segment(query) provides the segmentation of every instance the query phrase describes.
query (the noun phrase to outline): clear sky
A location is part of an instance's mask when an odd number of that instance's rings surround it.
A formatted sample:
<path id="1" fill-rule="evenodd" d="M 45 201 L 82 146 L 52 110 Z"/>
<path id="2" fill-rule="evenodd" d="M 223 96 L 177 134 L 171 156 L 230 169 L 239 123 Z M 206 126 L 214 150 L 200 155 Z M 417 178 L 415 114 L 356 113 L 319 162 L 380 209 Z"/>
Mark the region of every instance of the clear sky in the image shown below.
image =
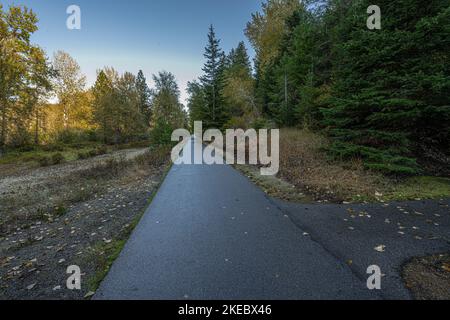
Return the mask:
<path id="1" fill-rule="evenodd" d="M 91 85 L 95 80 L 97 70 L 105 66 L 112 66 L 121 72 L 128 71 L 137 74 L 139 68 L 143 70 L 148 82 L 152 86 L 151 75 L 165 69 L 175 74 L 182 92 L 182 102 L 184 103 L 187 96 L 185 90 L 187 82 L 200 76 L 203 63 L 203 53 L 206 43 L 209 24 L 215 25 L 217 35 L 221 40 L 222 48 L 227 52 L 240 41 L 245 40 L 251 57 L 253 53 L 243 31 L 253 12 L 259 11 L 262 0 L 70 0 L 0 0 L 6 9 L 10 4 L 23 5 L 33 9 L 39 18 L 39 29 L 32 38 L 33 42 L 39 44 L 51 58 L 56 50 L 64 50 L 73 56 L 78 62 Z M 67 16 L 66 8 L 73 3 L 81 8 L 82 30 L 67 30 L 66 25 Z"/>

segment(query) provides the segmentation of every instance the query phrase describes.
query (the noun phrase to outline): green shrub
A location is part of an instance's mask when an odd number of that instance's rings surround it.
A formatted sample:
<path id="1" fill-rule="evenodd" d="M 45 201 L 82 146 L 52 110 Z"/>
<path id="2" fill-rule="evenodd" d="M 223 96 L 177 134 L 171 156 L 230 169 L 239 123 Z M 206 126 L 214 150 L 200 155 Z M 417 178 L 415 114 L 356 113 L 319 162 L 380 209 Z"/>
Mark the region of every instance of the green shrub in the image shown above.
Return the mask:
<path id="1" fill-rule="evenodd" d="M 151 132 L 151 139 L 153 144 L 156 145 L 161 146 L 168 145 L 172 144 L 171 137 L 173 130 L 173 129 L 170 124 L 169 124 L 163 120 L 158 120 L 155 126 Z"/>
<path id="2" fill-rule="evenodd" d="M 48 145 L 45 145 L 41 147 L 42 150 L 48 152 L 62 152 L 66 149 L 65 148 L 63 145 L 59 144 L 52 144 Z"/>
<path id="3" fill-rule="evenodd" d="M 336 159 L 342 161 L 346 161 L 354 159 L 359 159 L 363 160 L 364 167 L 371 170 L 381 172 L 388 175 L 414 175 L 420 173 L 420 170 L 415 159 L 410 158 L 399 155 L 397 151 L 388 149 L 384 151 L 376 148 L 363 146 L 354 144 L 348 142 L 334 141 L 327 149 L 329 154 L 332 159 Z"/>
<path id="4" fill-rule="evenodd" d="M 108 148 L 105 146 L 99 146 L 98 148 L 92 149 L 88 151 L 80 151 L 77 153 L 78 159 L 83 160 L 83 159 L 87 159 L 93 157 L 94 157 L 108 153 Z"/>
<path id="5" fill-rule="evenodd" d="M 127 149 L 144 148 L 149 147 L 151 144 L 150 138 L 148 137 L 144 140 L 139 140 L 133 141 L 125 144 L 121 144 L 113 147 L 115 148 L 113 149 L 122 150 Z"/>
<path id="6" fill-rule="evenodd" d="M 276 128 L 276 125 L 272 122 L 264 118 L 257 118 L 252 122 L 251 127 L 255 129 L 255 130 L 264 129 L 271 129 Z"/>
<path id="7" fill-rule="evenodd" d="M 108 153 L 108 148 L 105 146 L 103 145 L 96 148 L 96 155 L 103 155 Z"/>
<path id="8" fill-rule="evenodd" d="M 65 158 L 61 153 L 58 153 L 54 154 L 51 158 L 51 163 L 54 165 L 63 163 L 65 160 Z"/>
<path id="9" fill-rule="evenodd" d="M 153 147 L 147 151 L 143 154 L 136 157 L 133 161 L 139 166 L 144 167 L 148 167 L 152 168 L 155 167 L 159 167 L 165 164 L 169 158 L 171 147 L 169 146 L 163 146 L 159 147 Z"/>
<path id="10" fill-rule="evenodd" d="M 66 214 L 67 213 L 67 209 L 62 204 L 57 206 L 55 206 L 53 211 L 53 215 L 57 217 L 60 217 Z"/>
<path id="11" fill-rule="evenodd" d="M 16 149 L 17 151 L 22 152 L 29 152 L 34 151 L 36 150 L 36 146 L 32 145 L 23 145 L 25 146 L 21 146 Z"/>
<path id="12" fill-rule="evenodd" d="M 91 149 L 93 150 L 88 151 L 88 153 L 87 153 L 89 157 L 93 157 L 97 156 L 97 150 L 95 149 Z"/>
<path id="13" fill-rule="evenodd" d="M 242 117 L 233 117 L 227 121 L 224 125 L 224 128 L 227 129 L 242 129 L 246 130 L 248 128 L 249 124 L 246 119 L 245 119 Z"/>
<path id="14" fill-rule="evenodd" d="M 95 130 L 89 130 L 71 129 L 67 129 L 58 133 L 55 138 L 56 143 L 66 144 L 65 145 L 69 144 L 71 145 L 80 143 L 83 144 L 95 142 L 100 140 L 99 136 Z"/>
<path id="15" fill-rule="evenodd" d="M 45 167 L 51 165 L 51 161 L 50 157 L 46 156 L 41 156 L 37 158 L 37 160 L 40 166 Z"/>
<path id="16" fill-rule="evenodd" d="M 81 151 L 77 153 L 77 157 L 79 160 L 83 160 L 89 158 L 89 154 L 86 152 L 81 152 Z"/>

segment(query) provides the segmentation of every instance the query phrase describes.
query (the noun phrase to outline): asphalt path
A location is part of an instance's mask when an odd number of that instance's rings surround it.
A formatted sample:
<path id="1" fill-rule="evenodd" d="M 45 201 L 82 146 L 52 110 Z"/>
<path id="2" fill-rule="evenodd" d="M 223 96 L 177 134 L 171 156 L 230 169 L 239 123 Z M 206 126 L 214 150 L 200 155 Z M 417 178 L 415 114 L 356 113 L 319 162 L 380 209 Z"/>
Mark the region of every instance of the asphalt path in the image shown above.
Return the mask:
<path id="1" fill-rule="evenodd" d="M 94 297 L 94 299 L 177 299 L 266 300 L 289 299 L 411 299 L 400 278 L 401 266 L 409 257 L 421 254 L 450 251 L 450 214 L 447 201 L 437 202 L 421 202 L 404 204 L 343 206 L 331 205 L 303 205 L 281 202 L 268 197 L 239 172 L 226 165 L 173 165 L 160 189 Z M 371 265 L 379 265 L 383 273 L 381 290 L 368 290 L 366 269 Z M 382 253 L 374 249 L 384 245 Z"/>

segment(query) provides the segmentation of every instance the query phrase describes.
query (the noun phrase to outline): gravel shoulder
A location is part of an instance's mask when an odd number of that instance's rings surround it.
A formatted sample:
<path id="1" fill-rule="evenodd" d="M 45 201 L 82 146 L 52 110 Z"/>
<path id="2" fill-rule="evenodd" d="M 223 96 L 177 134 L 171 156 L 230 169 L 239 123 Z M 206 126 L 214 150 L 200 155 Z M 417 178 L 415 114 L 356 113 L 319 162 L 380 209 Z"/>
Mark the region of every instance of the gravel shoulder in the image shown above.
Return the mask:
<path id="1" fill-rule="evenodd" d="M 112 261 L 125 242 L 156 191 L 168 167 L 167 157 L 152 164 L 153 158 L 145 149 L 119 151 L 112 154 L 81 161 L 50 167 L 26 170 L 21 174 L 17 172 L 11 175 L 0 177 L 1 190 L 0 197 L 0 207 L 2 215 L 14 213 L 20 221 L 6 220 L 0 234 L 0 299 L 81 299 L 88 298 L 108 269 Z M 84 197 L 69 200 L 61 211 L 54 210 L 55 199 L 46 198 L 48 203 L 42 203 L 48 190 L 55 193 L 59 185 L 65 193 L 82 193 Z M 82 290 L 67 290 L 66 281 L 69 276 L 66 271 L 69 265 L 78 265 L 82 273 Z M 25 210 L 19 206 L 7 206 L 6 202 L 12 197 L 16 199 L 27 198 L 24 203 L 34 199 L 40 200 L 33 206 L 26 206 Z M 40 208 L 50 209 L 36 215 L 30 213 Z M 102 174 L 114 169 L 115 173 Z M 42 192 L 44 196 L 35 196 Z"/>
<path id="2" fill-rule="evenodd" d="M 63 178 L 73 173 L 88 169 L 112 159 L 122 159 L 129 160 L 145 153 L 147 149 L 131 149 L 115 151 L 111 153 L 85 160 L 81 160 L 73 161 L 59 165 L 54 166 L 33 168 L 25 165 L 0 165 L 0 196 L 17 193 L 32 188 L 37 185 L 44 183 L 47 180 L 53 180 L 56 178 Z M 23 189 L 25 185 L 27 189 Z"/>

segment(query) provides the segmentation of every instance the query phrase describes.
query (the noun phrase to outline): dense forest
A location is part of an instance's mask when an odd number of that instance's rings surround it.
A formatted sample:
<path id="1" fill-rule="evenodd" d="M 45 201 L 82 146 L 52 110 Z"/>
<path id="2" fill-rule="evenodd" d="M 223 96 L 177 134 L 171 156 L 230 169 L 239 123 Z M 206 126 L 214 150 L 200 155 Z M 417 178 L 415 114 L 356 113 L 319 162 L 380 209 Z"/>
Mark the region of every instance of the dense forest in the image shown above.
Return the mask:
<path id="1" fill-rule="evenodd" d="M 342 160 L 361 159 L 366 168 L 390 174 L 446 173 L 450 162 L 450 67 L 450 0 L 420 0 L 378 1 L 377 5 L 381 8 L 382 29 L 368 30 L 367 25 L 369 0 L 310 0 L 300 2 L 296 0 L 268 0 L 262 4 L 261 11 L 253 14 L 245 29 L 246 36 L 257 54 L 252 64 L 243 41 L 226 54 L 212 25 L 209 29 L 202 77 L 188 84 L 188 113 L 180 102 L 180 92 L 174 75 L 164 71 L 153 76 L 155 87 L 150 89 L 142 71 L 135 75 L 128 72 L 121 74 L 112 68 L 99 69 L 95 84 L 89 88 L 78 64 L 67 52 L 59 51 L 50 59 L 44 51 L 30 40 L 37 27 L 38 19 L 32 10 L 20 6 L 0 7 L 0 149 L 3 154 L 12 148 L 24 149 L 39 145 L 93 141 L 111 144 L 150 139 L 163 143 L 169 142 L 172 129 L 189 126 L 194 120 L 202 120 L 205 128 L 294 127 L 305 128 L 325 134 L 332 142 L 327 149 L 329 157 Z"/>
<path id="2" fill-rule="evenodd" d="M 0 153 L 12 148 L 26 150 L 38 145 L 61 143 L 77 143 L 89 141 L 115 144 L 152 138 L 167 140 L 167 132 L 186 124 L 187 116 L 179 99 L 179 90 L 174 75 L 165 71 L 153 76 L 155 87 L 150 89 L 141 70 L 136 76 L 128 72 L 120 74 L 112 68 L 107 67 L 98 71 L 97 80 L 91 88 L 86 88 L 86 79 L 76 61 L 67 52 L 57 51 L 50 60 L 44 51 L 30 40 L 31 35 L 36 32 L 38 19 L 31 9 L 19 6 L 12 6 L 7 10 L 0 5 Z M 48 103 L 55 99 L 58 103 Z"/>
<path id="3" fill-rule="evenodd" d="M 450 152 L 450 58 L 450 6 L 447 0 L 420 1 L 416 0 L 386 1 L 381 0 L 376 3 L 381 9 L 382 30 L 369 30 L 367 26 L 367 9 L 373 2 L 361 0 L 300 1 L 292 0 L 269 0 L 262 4 L 262 11 L 253 14 L 245 32 L 256 53 L 253 72 L 244 44 L 240 44 L 228 54 L 224 54 L 212 26 L 209 32 L 205 56 L 204 76 L 189 85 L 190 98 L 189 105 L 191 120 L 203 120 L 207 126 L 223 128 L 272 126 L 281 127 L 300 127 L 323 132 L 333 141 L 327 152 L 331 157 L 343 160 L 362 159 L 366 168 L 392 174 L 416 174 L 430 168 L 448 168 Z"/>

